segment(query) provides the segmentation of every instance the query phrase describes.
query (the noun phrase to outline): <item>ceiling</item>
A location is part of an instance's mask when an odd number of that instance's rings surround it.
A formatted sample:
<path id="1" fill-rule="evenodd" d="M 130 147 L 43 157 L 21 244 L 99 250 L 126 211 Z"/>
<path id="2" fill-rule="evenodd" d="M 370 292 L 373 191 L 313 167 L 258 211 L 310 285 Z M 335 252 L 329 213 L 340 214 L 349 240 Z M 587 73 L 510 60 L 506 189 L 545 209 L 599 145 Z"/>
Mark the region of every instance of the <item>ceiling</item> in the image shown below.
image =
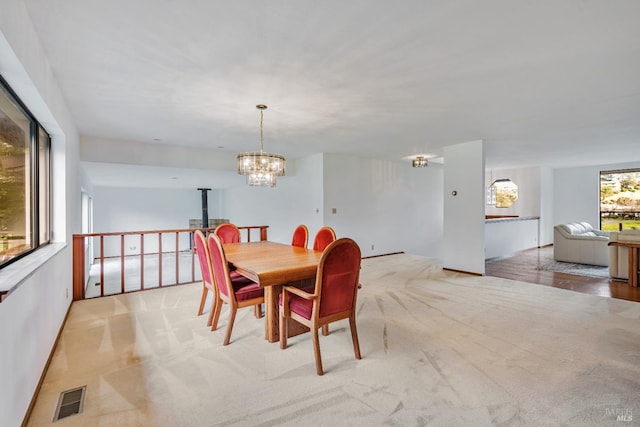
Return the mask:
<path id="1" fill-rule="evenodd" d="M 324 0 L 217 1 L 99 0 L 24 0 L 81 136 L 116 140 L 204 148 L 230 153 L 259 150 L 259 113 L 254 106 L 262 102 L 270 107 L 264 112 L 264 150 L 295 158 L 321 152 L 342 153 L 399 161 L 418 154 L 442 155 L 443 146 L 480 139 L 485 141 L 487 168 L 544 165 L 562 167 L 640 161 L 640 2 L 636 0 L 584 0 L 542 1 L 518 0 L 352 1 Z M 117 174 L 103 171 L 115 181 Z"/>

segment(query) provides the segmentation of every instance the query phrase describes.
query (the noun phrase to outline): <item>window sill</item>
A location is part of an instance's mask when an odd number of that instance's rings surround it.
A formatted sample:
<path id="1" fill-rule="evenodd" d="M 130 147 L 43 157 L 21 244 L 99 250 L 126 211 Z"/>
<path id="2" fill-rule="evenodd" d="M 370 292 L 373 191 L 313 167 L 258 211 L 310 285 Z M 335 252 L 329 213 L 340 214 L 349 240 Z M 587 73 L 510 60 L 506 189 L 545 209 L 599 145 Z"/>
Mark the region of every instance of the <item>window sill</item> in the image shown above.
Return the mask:
<path id="1" fill-rule="evenodd" d="M 28 278 L 37 270 L 67 246 L 67 243 L 51 243 L 39 249 L 20 260 L 19 260 L 0 270 L 0 302 L 7 298 L 8 295 L 14 291 Z"/>

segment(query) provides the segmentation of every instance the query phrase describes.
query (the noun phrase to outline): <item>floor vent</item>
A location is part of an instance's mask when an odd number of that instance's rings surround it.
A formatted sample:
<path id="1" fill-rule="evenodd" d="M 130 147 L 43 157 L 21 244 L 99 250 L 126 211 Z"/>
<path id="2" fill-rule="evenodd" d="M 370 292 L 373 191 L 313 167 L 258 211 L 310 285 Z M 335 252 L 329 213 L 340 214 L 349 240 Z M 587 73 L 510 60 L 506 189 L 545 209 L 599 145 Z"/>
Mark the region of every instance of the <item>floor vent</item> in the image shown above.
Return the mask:
<path id="1" fill-rule="evenodd" d="M 57 421 L 64 418 L 81 413 L 83 409 L 86 386 L 83 386 L 78 388 L 62 392 L 59 398 L 53 421 Z"/>

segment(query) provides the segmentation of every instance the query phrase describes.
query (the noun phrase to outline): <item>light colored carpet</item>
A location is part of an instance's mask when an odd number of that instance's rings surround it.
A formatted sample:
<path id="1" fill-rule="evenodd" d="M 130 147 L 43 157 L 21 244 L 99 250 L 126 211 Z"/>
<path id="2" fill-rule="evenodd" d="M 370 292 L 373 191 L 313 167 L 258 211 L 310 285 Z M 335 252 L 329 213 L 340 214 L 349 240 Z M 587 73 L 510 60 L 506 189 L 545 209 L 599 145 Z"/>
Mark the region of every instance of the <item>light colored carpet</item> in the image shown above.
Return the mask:
<path id="1" fill-rule="evenodd" d="M 538 270 L 559 272 L 568 274 L 591 277 L 601 278 L 605 278 L 609 277 L 609 272 L 608 267 L 584 264 L 571 263 L 558 261 L 551 261 L 539 267 Z"/>
<path id="2" fill-rule="evenodd" d="M 292 338 L 286 351 L 263 340 L 263 321 L 254 318 L 252 309 L 240 310 L 229 347 L 221 346 L 228 313 L 224 308 L 219 331 L 211 332 L 205 325 L 207 316 L 195 317 L 201 288 L 196 284 L 83 301 L 74 303 L 29 423 L 30 427 L 50 425 L 59 392 L 87 384 L 87 397 L 84 413 L 56 423 L 61 426 L 410 426 L 557 426 L 616 426 L 633 424 L 616 421 L 621 414 L 637 422 L 640 411 L 640 304 L 492 277 L 476 277 L 442 271 L 437 262 L 405 254 L 363 260 L 357 318 L 363 360 L 354 359 L 347 321 L 335 323 L 328 337 L 320 337 L 325 373 L 322 378 L 315 375 L 312 345 L 308 334 Z"/>

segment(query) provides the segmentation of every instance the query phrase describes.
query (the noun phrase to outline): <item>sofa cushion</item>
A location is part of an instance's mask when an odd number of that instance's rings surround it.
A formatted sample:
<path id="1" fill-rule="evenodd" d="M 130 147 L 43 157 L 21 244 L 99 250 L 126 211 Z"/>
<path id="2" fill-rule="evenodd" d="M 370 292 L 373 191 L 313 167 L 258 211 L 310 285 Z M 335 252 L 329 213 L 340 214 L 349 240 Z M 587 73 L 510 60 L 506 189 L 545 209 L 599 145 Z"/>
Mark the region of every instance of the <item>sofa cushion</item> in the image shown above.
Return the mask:
<path id="1" fill-rule="evenodd" d="M 580 235 L 591 232 L 591 235 L 595 235 L 593 232 L 593 227 L 589 223 L 583 222 L 579 222 L 575 223 L 571 223 L 561 224 L 558 227 L 565 232 L 570 235 Z"/>

